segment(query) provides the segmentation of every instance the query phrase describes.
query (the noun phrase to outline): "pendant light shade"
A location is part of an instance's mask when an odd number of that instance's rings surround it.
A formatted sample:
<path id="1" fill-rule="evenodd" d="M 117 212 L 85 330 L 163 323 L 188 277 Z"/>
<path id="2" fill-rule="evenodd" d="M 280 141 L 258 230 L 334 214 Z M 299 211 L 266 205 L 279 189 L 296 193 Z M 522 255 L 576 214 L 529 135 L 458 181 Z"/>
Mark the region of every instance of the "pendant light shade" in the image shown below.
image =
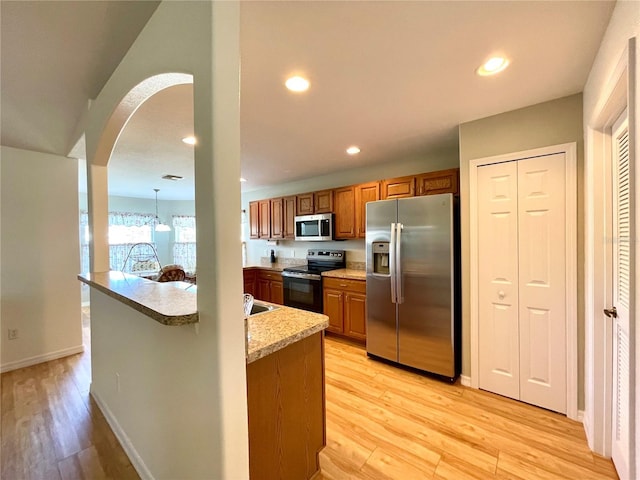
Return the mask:
<path id="1" fill-rule="evenodd" d="M 155 231 L 158 232 L 167 232 L 171 230 L 170 226 L 161 222 L 159 217 L 158 214 L 158 195 L 159 189 L 156 188 L 154 189 L 155 193 L 155 206 L 156 210 L 155 221 Z"/>

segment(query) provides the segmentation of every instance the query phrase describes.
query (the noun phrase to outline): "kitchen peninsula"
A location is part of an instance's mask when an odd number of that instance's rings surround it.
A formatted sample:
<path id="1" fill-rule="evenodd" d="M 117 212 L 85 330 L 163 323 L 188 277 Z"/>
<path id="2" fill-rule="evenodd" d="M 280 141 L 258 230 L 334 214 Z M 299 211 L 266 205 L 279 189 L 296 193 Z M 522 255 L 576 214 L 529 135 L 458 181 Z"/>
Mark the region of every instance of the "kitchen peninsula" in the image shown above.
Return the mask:
<path id="1" fill-rule="evenodd" d="M 250 316 L 247 321 L 246 366 L 249 437 L 249 458 L 251 479 L 290 478 L 309 479 L 319 471 L 318 453 L 325 446 L 324 343 L 323 331 L 328 325 L 327 316 L 273 304 L 271 310 Z M 184 282 L 158 283 L 121 272 L 113 271 L 81 275 L 77 278 L 105 295 L 149 317 L 168 329 L 200 324 L 195 301 L 197 286 Z"/>

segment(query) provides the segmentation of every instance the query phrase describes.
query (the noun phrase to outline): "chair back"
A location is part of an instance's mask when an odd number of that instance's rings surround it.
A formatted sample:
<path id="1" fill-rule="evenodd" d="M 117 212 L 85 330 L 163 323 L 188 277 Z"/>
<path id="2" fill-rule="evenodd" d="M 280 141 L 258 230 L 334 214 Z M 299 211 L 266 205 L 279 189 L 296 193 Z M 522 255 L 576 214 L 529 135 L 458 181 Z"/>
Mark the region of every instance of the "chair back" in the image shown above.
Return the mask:
<path id="1" fill-rule="evenodd" d="M 182 266 L 174 264 L 170 264 L 163 267 L 155 281 L 159 282 L 182 281 L 186 280 L 185 279 L 185 272 Z"/>

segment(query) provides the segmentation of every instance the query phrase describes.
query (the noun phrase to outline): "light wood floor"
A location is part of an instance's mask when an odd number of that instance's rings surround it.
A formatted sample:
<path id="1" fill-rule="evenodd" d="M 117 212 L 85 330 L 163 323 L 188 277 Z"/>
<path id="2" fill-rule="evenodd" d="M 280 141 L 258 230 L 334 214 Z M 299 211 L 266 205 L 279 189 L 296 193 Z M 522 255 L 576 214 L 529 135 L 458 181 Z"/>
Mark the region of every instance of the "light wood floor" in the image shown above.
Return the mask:
<path id="1" fill-rule="evenodd" d="M 427 478 L 442 479 L 594 479 L 617 478 L 611 462 L 592 454 L 587 446 L 582 425 L 550 412 L 484 392 L 449 384 L 368 359 L 362 347 L 326 337 L 327 446 L 320 455 L 322 472 L 316 479 L 392 479 L 407 480 Z M 8 480 L 135 479 L 139 478 L 89 393 L 90 379 L 90 351 L 85 353 L 2 374 L 1 479 Z M 83 322 L 88 326 L 88 309 Z"/>
<path id="2" fill-rule="evenodd" d="M 1 377 L 1 404 L 2 422 L 0 455 L 2 480 L 87 480 L 110 479 L 119 480 L 140 479 L 96 404 L 89 395 L 90 379 L 90 350 L 88 309 L 83 309 L 83 332 L 85 347 L 84 353 L 5 373 Z"/>
<path id="3" fill-rule="evenodd" d="M 492 479 L 618 479 L 611 460 L 592 454 L 587 445 L 583 426 L 561 415 L 485 392 L 437 380 L 367 358 L 362 347 L 327 337 L 326 350 L 327 445 L 320 455 L 322 470 L 321 479 Z"/>

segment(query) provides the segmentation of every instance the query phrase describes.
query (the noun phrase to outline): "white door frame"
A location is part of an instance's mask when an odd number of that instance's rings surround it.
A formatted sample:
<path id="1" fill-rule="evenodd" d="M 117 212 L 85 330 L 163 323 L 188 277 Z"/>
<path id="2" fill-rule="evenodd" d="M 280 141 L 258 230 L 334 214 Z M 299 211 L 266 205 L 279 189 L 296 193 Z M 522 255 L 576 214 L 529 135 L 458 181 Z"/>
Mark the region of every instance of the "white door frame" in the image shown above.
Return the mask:
<path id="1" fill-rule="evenodd" d="M 479 338 L 478 305 L 478 262 L 479 254 L 478 250 L 477 195 L 477 169 L 481 166 L 560 153 L 565 153 L 565 204 L 567 221 L 565 246 L 566 256 L 566 325 L 567 411 L 567 418 L 578 420 L 578 353 L 577 322 L 577 175 L 576 166 L 577 148 L 575 142 L 471 160 L 469 164 L 470 210 L 470 326 L 471 354 L 471 388 L 479 388 L 479 353 L 478 342 Z"/>
<path id="2" fill-rule="evenodd" d="M 628 43 L 602 92 L 592 118 L 585 118 L 585 296 L 585 404 L 584 425 L 589 445 L 594 452 L 607 457 L 611 456 L 612 406 L 612 324 L 603 316 L 603 309 L 610 306 L 612 299 L 611 245 L 605 240 L 612 236 L 611 228 L 612 178 L 611 172 L 612 152 L 611 127 L 623 110 L 628 107 L 630 137 L 637 133 L 635 101 L 636 69 L 636 38 L 631 38 Z M 629 340 L 631 372 L 635 370 L 634 360 L 637 341 L 634 327 L 631 327 Z M 634 392 L 637 386 L 633 384 L 635 377 L 632 373 L 629 387 L 631 393 L 629 419 L 633 428 L 635 407 Z M 638 303 L 629 306 L 630 324 L 634 325 L 638 310 Z M 636 441 L 637 435 L 632 427 L 630 431 L 632 444 Z M 636 153 L 631 149 L 631 163 L 637 160 Z M 631 202 L 638 206 L 638 198 L 632 198 Z M 635 463 L 632 448 L 631 469 Z M 637 137 L 632 143 L 637 147 Z M 633 253 L 638 252 L 637 244 Z M 640 287 L 636 281 L 636 291 Z"/>

